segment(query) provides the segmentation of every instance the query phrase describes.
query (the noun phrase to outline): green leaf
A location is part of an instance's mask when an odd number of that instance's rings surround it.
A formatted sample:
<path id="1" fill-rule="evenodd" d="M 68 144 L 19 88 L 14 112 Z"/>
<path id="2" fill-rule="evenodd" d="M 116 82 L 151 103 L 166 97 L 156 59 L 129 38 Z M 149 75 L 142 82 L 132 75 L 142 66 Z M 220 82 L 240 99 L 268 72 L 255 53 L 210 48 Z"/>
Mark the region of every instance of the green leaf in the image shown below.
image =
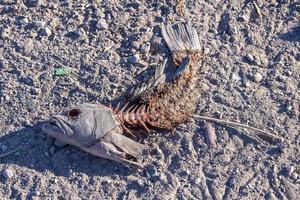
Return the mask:
<path id="1" fill-rule="evenodd" d="M 70 68 L 66 67 L 63 67 L 55 69 L 55 75 L 60 76 L 64 76 L 70 74 L 71 70 Z"/>

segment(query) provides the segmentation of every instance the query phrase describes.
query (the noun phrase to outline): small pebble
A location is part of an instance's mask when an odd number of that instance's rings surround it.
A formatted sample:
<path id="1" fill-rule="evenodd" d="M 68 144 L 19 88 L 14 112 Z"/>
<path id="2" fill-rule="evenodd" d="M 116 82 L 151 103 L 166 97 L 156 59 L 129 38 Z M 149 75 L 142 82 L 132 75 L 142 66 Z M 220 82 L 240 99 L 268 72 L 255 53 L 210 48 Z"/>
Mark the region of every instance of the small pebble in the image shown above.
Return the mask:
<path id="1" fill-rule="evenodd" d="M 99 21 L 98 19 L 97 26 L 96 24 L 97 29 L 101 30 L 106 29 L 108 29 L 109 25 L 107 23 L 105 19 L 100 19 Z"/>
<path id="2" fill-rule="evenodd" d="M 146 43 L 142 45 L 140 49 L 141 53 L 145 54 L 149 53 L 151 45 L 150 42 L 146 42 Z"/>
<path id="3" fill-rule="evenodd" d="M 49 151 L 50 153 L 50 155 L 54 155 L 55 151 L 55 147 L 53 146 L 51 146 Z"/>
<path id="4" fill-rule="evenodd" d="M 85 39 L 87 37 L 86 34 L 85 30 L 81 27 L 75 31 L 75 34 L 79 37 L 83 39 Z"/>
<path id="5" fill-rule="evenodd" d="M 0 33 L 0 38 L 5 39 L 9 38 L 9 29 L 3 29 Z"/>
<path id="6" fill-rule="evenodd" d="M 137 184 L 142 187 L 143 185 L 144 187 L 144 183 L 140 178 L 138 181 L 137 179 Z"/>
<path id="7" fill-rule="evenodd" d="M 257 73 L 253 76 L 253 80 L 257 83 L 261 82 L 263 78 L 263 77 L 261 73 Z"/>
<path id="8" fill-rule="evenodd" d="M 32 22 L 32 25 L 36 27 L 44 27 L 46 24 L 46 22 L 38 20 L 36 20 Z"/>
<path id="9" fill-rule="evenodd" d="M 189 169 L 187 169 L 186 171 L 185 169 L 185 174 L 187 175 L 191 175 L 189 174 L 191 173 Z"/>
<path id="10" fill-rule="evenodd" d="M 24 125 L 28 127 L 32 125 L 31 124 L 29 120 L 25 120 Z"/>
<path id="11" fill-rule="evenodd" d="M 298 179 L 299 175 L 295 172 L 294 173 L 293 172 L 291 176 L 292 180 L 296 181 Z"/>
<path id="12" fill-rule="evenodd" d="M 295 171 L 295 167 L 294 166 L 290 166 L 286 168 L 287 174 L 287 175 L 291 177 L 293 172 Z"/>
<path id="13" fill-rule="evenodd" d="M 291 111 L 293 107 L 291 106 L 293 105 L 288 104 L 286 107 L 287 112 L 288 111 Z"/>
<path id="14" fill-rule="evenodd" d="M 28 18 L 24 17 L 20 20 L 20 23 L 23 25 L 27 25 L 29 22 Z"/>
<path id="15" fill-rule="evenodd" d="M 40 94 L 39 93 L 39 89 L 37 88 L 31 88 L 31 94 L 36 95 Z"/>
<path id="16" fill-rule="evenodd" d="M 206 55 L 210 53 L 210 49 L 208 48 L 204 48 L 204 54 Z"/>
<path id="17" fill-rule="evenodd" d="M 129 56 L 128 58 L 128 62 L 132 64 L 134 64 L 138 62 L 140 58 L 139 54 L 135 54 L 137 55 Z"/>
<path id="18" fill-rule="evenodd" d="M 158 176 L 158 174 L 157 170 L 155 166 L 151 166 L 147 169 L 146 174 L 148 178 L 153 178 Z"/>
<path id="19" fill-rule="evenodd" d="M 11 99 L 9 95 L 5 95 L 5 97 L 4 95 L 5 101 L 10 101 L 10 99 Z"/>
<path id="20" fill-rule="evenodd" d="M 232 73 L 232 79 L 236 81 L 240 81 L 241 79 L 241 78 L 238 74 L 234 73 Z"/>
<path id="21" fill-rule="evenodd" d="M 27 76 L 29 77 L 26 77 L 25 81 L 24 79 L 25 84 L 33 86 L 34 84 L 34 78 L 31 76 Z"/>
<path id="22" fill-rule="evenodd" d="M 47 27 L 43 28 L 40 30 L 40 35 L 43 36 L 48 37 L 52 34 L 51 30 Z"/>
<path id="23" fill-rule="evenodd" d="M 249 62 L 253 62 L 254 60 L 254 58 L 252 54 L 247 54 L 246 57 Z"/>
<path id="24" fill-rule="evenodd" d="M 201 179 L 200 178 L 196 178 L 194 181 L 194 182 L 197 186 L 201 181 Z"/>
<path id="25" fill-rule="evenodd" d="M 42 0 L 28 0 L 27 3 L 28 6 L 35 7 L 43 5 L 42 4 Z"/>
<path id="26" fill-rule="evenodd" d="M 167 180 L 165 175 L 164 174 L 160 174 L 159 176 L 159 180 L 164 181 L 166 181 Z"/>
<path id="27" fill-rule="evenodd" d="M 35 196 L 40 196 L 42 194 L 38 191 L 36 191 L 34 192 Z"/>
<path id="28" fill-rule="evenodd" d="M 0 146 L 1 150 L 2 151 L 6 151 L 8 147 L 6 145 L 2 145 Z"/>
<path id="29" fill-rule="evenodd" d="M 14 172 L 13 171 L 9 169 L 5 169 L 3 172 L 3 176 L 7 179 L 9 179 L 13 177 L 14 176 Z"/>

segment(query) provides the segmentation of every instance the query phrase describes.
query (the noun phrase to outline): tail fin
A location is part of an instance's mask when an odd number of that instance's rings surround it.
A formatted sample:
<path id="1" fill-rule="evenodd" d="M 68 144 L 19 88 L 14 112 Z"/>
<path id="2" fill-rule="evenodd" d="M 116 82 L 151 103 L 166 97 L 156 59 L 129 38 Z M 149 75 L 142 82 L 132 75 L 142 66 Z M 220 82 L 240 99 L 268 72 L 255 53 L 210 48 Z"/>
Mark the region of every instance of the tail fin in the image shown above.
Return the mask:
<path id="1" fill-rule="evenodd" d="M 164 25 L 163 23 L 162 28 L 162 35 L 168 46 L 173 53 L 181 51 L 193 51 L 200 52 L 201 50 L 200 42 L 196 30 L 189 24 L 184 25 L 182 24 L 178 24 L 177 27 L 172 27 L 169 25 Z"/>

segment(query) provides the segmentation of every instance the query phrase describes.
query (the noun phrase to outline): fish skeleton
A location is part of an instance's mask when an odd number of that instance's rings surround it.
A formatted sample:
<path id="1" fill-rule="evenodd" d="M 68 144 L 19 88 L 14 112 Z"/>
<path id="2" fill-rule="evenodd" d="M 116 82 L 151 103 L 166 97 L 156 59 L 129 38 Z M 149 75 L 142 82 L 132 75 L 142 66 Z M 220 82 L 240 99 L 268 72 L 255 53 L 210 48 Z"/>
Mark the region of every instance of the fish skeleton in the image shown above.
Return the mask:
<path id="1" fill-rule="evenodd" d="M 176 68 L 175 74 L 170 83 L 165 81 L 164 69 L 166 62 L 156 68 L 155 77 L 153 81 L 146 86 L 136 89 L 132 94 L 131 102 L 121 108 L 102 105 L 85 103 L 65 111 L 60 112 L 52 117 L 43 126 L 43 131 L 59 140 L 78 147 L 87 152 L 99 157 L 127 164 L 143 167 L 143 164 L 138 161 L 142 156 L 147 147 L 124 135 L 124 133 L 134 134 L 136 129 L 141 129 L 149 132 L 155 128 L 170 130 L 174 129 L 177 125 L 185 122 L 195 111 L 198 98 L 198 93 L 196 89 L 198 77 L 197 73 L 200 67 L 200 62 L 203 58 L 203 56 L 197 32 L 190 24 L 179 24 L 176 26 L 166 25 L 162 25 L 162 35 L 172 53 L 172 60 Z"/>

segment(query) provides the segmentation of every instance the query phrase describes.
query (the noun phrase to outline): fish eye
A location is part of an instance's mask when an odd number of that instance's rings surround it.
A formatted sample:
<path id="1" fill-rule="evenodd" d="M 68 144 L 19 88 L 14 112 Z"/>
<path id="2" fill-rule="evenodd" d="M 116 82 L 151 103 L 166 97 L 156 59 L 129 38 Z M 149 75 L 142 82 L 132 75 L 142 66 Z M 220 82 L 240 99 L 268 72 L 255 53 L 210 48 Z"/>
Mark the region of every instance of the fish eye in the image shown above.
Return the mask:
<path id="1" fill-rule="evenodd" d="M 69 111 L 68 114 L 69 117 L 76 117 L 82 112 L 78 109 L 73 109 Z"/>

